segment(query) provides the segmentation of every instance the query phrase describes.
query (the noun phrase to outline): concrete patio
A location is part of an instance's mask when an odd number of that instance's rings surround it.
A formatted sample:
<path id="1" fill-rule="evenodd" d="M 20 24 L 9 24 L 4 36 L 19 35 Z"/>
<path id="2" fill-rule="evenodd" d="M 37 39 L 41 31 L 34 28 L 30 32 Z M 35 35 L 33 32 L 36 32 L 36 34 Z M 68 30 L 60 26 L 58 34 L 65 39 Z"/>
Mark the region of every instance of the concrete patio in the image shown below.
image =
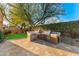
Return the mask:
<path id="1" fill-rule="evenodd" d="M 36 55 L 34 54 L 33 53 L 26 50 L 20 47 L 15 45 L 9 41 L 4 41 L 6 42 L 0 43 L 0 56 L 30 56 L 28 55 L 32 56 Z"/>
<path id="2" fill-rule="evenodd" d="M 63 49 L 55 48 L 56 47 L 54 45 L 51 46 L 54 46 L 54 47 L 49 46 L 42 44 L 41 44 L 34 42 L 30 42 L 29 39 L 20 39 L 18 40 L 11 40 L 10 42 L 16 45 L 17 46 L 18 46 L 26 50 L 31 52 L 36 55 L 43 56 L 78 56 L 79 54 L 78 54 L 64 50 Z"/>

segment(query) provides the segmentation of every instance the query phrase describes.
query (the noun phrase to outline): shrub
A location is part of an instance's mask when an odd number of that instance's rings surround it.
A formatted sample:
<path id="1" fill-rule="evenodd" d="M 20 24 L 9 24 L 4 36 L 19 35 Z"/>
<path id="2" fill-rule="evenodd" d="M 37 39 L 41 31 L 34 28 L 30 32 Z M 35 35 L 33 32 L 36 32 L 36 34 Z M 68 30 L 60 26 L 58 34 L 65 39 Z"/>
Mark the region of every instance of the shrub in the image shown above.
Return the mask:
<path id="1" fill-rule="evenodd" d="M 4 41 L 4 33 L 0 31 L 0 43 Z"/>
<path id="2" fill-rule="evenodd" d="M 11 31 L 9 30 L 4 30 L 4 35 L 12 34 L 11 33 Z"/>

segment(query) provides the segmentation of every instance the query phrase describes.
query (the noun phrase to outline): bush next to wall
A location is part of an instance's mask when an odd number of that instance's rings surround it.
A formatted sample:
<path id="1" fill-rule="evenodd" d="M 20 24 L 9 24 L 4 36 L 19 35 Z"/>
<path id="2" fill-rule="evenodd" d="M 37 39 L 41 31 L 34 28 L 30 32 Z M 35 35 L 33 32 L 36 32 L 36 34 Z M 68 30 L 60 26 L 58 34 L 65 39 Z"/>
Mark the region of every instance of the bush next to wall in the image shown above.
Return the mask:
<path id="1" fill-rule="evenodd" d="M 1 30 L 0 33 L 0 43 L 4 41 L 4 34 Z"/>

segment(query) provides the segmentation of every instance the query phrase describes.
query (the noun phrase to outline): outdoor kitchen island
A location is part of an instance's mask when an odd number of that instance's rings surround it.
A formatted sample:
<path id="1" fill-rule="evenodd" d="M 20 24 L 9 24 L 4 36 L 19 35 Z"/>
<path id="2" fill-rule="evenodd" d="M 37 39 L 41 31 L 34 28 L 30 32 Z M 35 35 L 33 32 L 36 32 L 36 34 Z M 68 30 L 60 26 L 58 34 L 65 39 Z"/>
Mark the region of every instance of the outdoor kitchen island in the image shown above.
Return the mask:
<path id="1" fill-rule="evenodd" d="M 60 38 L 60 32 L 58 36 L 58 33 L 50 33 L 50 31 L 44 31 L 43 33 L 35 32 L 30 31 L 32 32 L 27 32 L 28 36 L 30 36 L 30 40 L 32 41 L 39 40 L 43 40 L 49 42 L 53 44 L 58 44 L 60 41 L 59 36 Z"/>

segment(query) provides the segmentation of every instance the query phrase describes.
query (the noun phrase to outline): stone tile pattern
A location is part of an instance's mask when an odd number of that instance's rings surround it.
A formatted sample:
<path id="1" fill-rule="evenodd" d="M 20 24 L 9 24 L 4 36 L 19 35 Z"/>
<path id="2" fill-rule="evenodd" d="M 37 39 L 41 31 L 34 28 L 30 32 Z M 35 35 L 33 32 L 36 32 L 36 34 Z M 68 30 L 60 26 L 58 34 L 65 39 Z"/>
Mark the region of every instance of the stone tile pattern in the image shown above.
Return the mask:
<path id="1" fill-rule="evenodd" d="M 28 51 L 23 49 L 23 48 L 20 47 L 15 45 L 8 41 L 4 41 L 6 42 L 0 43 L 0 56 L 32 56 L 36 55 Z"/>
<path id="2" fill-rule="evenodd" d="M 79 47 L 74 46 L 67 44 L 61 42 L 57 44 L 53 44 L 53 43 L 49 41 L 50 42 L 43 40 L 37 40 L 33 41 L 33 42 L 41 44 L 55 48 L 56 48 L 64 50 L 75 53 L 79 54 Z"/>
<path id="3" fill-rule="evenodd" d="M 79 39 L 75 38 L 73 38 L 65 36 L 63 37 L 61 36 L 60 38 L 62 43 L 68 44 L 74 46 L 79 47 Z"/>
<path id="4" fill-rule="evenodd" d="M 79 54 L 79 47 L 73 46 L 68 44 L 60 43 L 54 47 L 61 49 L 72 52 Z"/>
<path id="5" fill-rule="evenodd" d="M 32 42 L 28 39 L 19 39 L 21 40 L 16 40 L 10 41 L 10 42 L 23 48 L 26 50 L 27 50 L 37 55 L 42 56 L 76 56 L 79 55 L 68 51 L 63 50 L 52 47 L 41 44 L 33 42 Z"/>

